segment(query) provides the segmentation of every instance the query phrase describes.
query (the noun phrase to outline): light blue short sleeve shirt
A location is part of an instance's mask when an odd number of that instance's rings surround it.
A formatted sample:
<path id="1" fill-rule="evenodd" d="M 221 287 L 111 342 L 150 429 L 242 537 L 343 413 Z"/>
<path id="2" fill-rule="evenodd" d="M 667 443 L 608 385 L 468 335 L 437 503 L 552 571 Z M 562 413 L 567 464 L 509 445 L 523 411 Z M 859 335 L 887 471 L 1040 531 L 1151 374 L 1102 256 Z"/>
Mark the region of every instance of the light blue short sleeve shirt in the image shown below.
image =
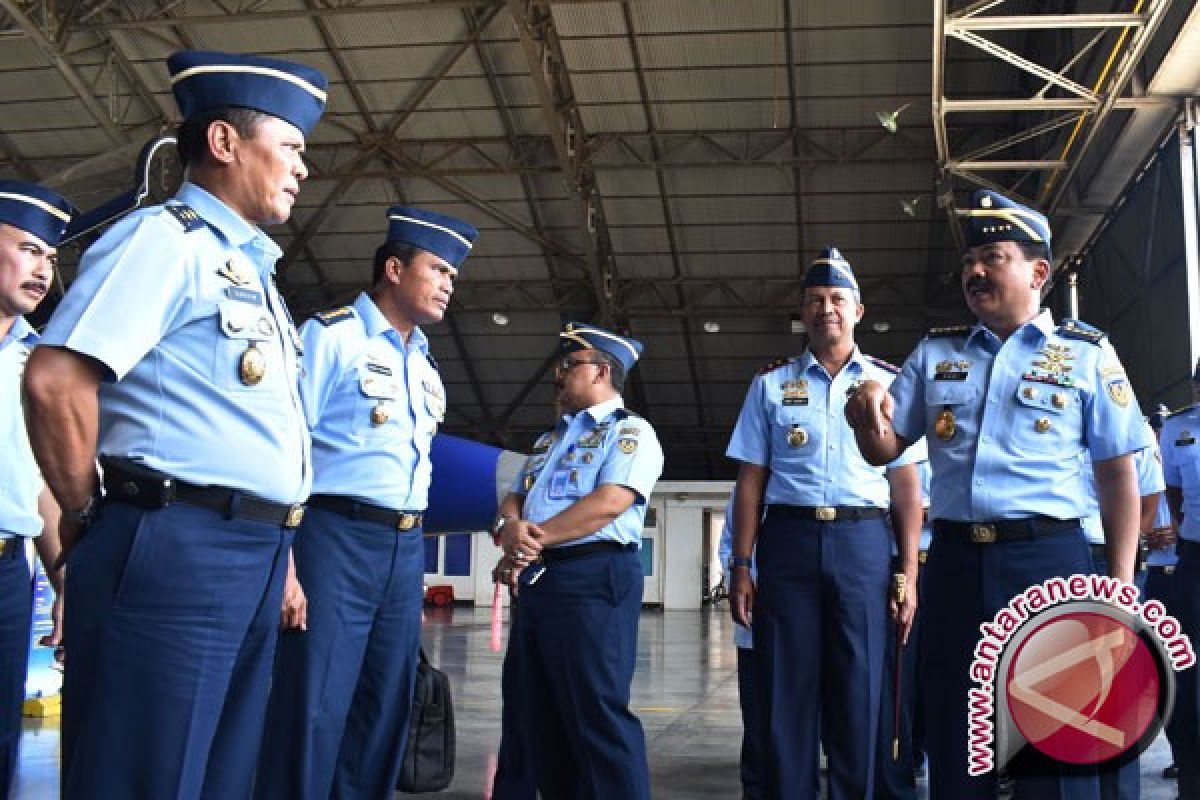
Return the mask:
<path id="1" fill-rule="evenodd" d="M 592 534 L 562 545 L 571 546 L 597 541 L 610 541 L 640 547 L 647 503 L 664 467 L 664 454 L 650 422 L 625 410 L 620 396 L 572 415 L 565 415 L 554 429 L 537 440 L 533 451 L 515 480 L 513 492 L 525 496 L 523 512 L 525 518 L 540 523 L 558 514 L 604 484 L 616 484 L 631 489 L 637 496 L 635 502 L 612 522 Z"/>
<path id="2" fill-rule="evenodd" d="M 23 317 L 16 317 L 11 329 L 0 341 L 0 454 L 0 523 L 0 537 L 13 535 L 32 537 L 40 534 L 43 526 L 38 510 L 38 499 L 44 485 L 41 475 L 32 453 L 27 434 L 21 396 L 21 383 L 26 361 L 39 336 Z"/>
<path id="3" fill-rule="evenodd" d="M 272 277 L 281 250 L 263 233 L 201 187 L 186 182 L 168 205 L 139 210 L 115 224 L 83 254 L 78 275 L 47 327 L 41 345 L 62 347 L 93 358 L 109 373 L 99 392 L 99 454 L 131 458 L 186 482 L 235 488 L 276 503 L 294 503 L 307 498 L 311 479 L 308 432 L 299 396 L 300 340 Z M 251 360 L 263 366 L 261 381 L 245 382 L 240 366 L 252 348 Z"/>
<path id="4" fill-rule="evenodd" d="M 836 376 L 830 376 L 811 352 L 773 364 L 752 380 L 725 455 L 733 459 L 770 469 L 763 503 L 805 506 L 842 506 L 887 508 L 891 499 L 884 469 L 870 466 L 862 457 L 843 413 L 847 398 L 862 381 L 872 379 L 888 386 L 894 376 L 893 369 L 855 349 L 849 361 Z M 925 458 L 924 443 L 916 442 L 889 467 L 915 463 Z"/>
<path id="5" fill-rule="evenodd" d="M 423 511 L 427 505 L 431 474 L 430 445 L 447 408 L 444 385 L 429 354 L 428 341 L 421 329 L 414 327 L 407 344 L 365 292 L 349 307 L 316 316 L 302 327 L 306 366 L 300 387 L 312 435 L 314 471 L 313 494 L 342 495 L 394 510 Z"/>
<path id="6" fill-rule="evenodd" d="M 1057 327 L 1045 310 L 1003 341 L 982 325 L 934 332 L 920 343 L 890 387 L 895 404 L 893 424 L 898 435 L 911 441 L 925 436 L 933 472 L 931 518 L 976 521 L 1044 516 L 1076 520 L 1087 515 L 1089 491 L 1085 455 L 1100 461 L 1135 452 L 1145 446 L 1139 425 L 1140 411 L 1124 371 L 1110 344 L 1095 330 L 1073 321 Z"/>

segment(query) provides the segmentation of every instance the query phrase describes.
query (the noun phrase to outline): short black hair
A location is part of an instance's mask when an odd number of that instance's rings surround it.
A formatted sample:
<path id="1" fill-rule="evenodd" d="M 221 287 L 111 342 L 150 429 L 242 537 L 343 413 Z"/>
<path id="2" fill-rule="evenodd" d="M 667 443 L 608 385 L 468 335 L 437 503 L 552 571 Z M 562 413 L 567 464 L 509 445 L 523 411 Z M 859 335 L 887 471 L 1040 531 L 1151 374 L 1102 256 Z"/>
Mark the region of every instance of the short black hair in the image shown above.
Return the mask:
<path id="1" fill-rule="evenodd" d="M 596 350 L 596 352 L 604 363 L 608 364 L 609 368 L 610 382 L 612 386 L 618 393 L 623 391 L 624 386 L 626 379 L 626 372 L 624 367 L 617 357 L 603 350 Z"/>
<path id="2" fill-rule="evenodd" d="M 261 121 L 270 116 L 264 112 L 242 107 L 221 107 L 196 114 L 182 121 L 177 132 L 177 149 L 180 160 L 183 166 L 202 163 L 208 155 L 207 131 L 213 122 L 221 121 L 230 124 L 242 138 L 253 138 Z"/>
<path id="3" fill-rule="evenodd" d="M 1049 247 L 1045 242 L 1015 241 L 1014 243 L 1018 246 L 1026 260 L 1031 261 L 1042 259 L 1051 263 L 1051 252 Z"/>
<path id="4" fill-rule="evenodd" d="M 404 266 L 410 266 L 418 251 L 417 246 L 404 242 L 388 241 L 376 249 L 373 263 L 372 286 L 378 286 L 384 278 L 385 267 L 388 260 L 393 257 L 397 258 Z"/>

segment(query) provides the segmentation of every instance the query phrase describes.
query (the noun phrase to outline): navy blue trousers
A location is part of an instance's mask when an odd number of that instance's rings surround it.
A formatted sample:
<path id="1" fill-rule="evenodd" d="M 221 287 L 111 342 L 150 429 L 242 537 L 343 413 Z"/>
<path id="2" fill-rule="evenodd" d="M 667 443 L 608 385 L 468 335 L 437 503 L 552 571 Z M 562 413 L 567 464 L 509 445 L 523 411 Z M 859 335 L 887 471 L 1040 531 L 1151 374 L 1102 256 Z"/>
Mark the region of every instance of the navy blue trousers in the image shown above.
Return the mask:
<path id="1" fill-rule="evenodd" d="M 818 741 L 823 742 L 829 765 L 829 795 L 832 800 L 871 798 L 883 662 L 890 559 L 890 529 L 884 519 L 823 523 L 771 506 L 760 530 L 757 546 L 758 589 L 753 612 L 753 637 L 763 714 L 764 798 L 793 800 L 818 796 Z"/>
<path id="2" fill-rule="evenodd" d="M 1183 756 L 1176 762 L 1179 769 L 1179 795 L 1182 800 L 1200 800 L 1200 703 L 1200 668 L 1194 666 L 1176 674 L 1177 692 L 1172 720 L 1177 736 L 1179 751 Z M 1174 611 L 1185 634 L 1190 638 L 1194 648 L 1200 647 L 1200 560 L 1200 544 L 1181 540 L 1178 545 L 1179 558 L 1175 574 Z"/>
<path id="3" fill-rule="evenodd" d="M 529 586 L 530 570 L 522 572 L 516 625 L 510 647 L 515 646 L 519 673 L 519 721 L 529 742 L 528 755 L 542 800 L 649 800 L 650 793 L 644 734 L 640 721 L 629 708 L 631 686 L 636 658 L 638 625 L 644 581 L 639 553 L 632 551 L 602 552 L 551 564 L 537 582 Z"/>
<path id="4" fill-rule="evenodd" d="M 420 641 L 424 552 L 421 529 L 404 532 L 377 523 L 355 520 L 321 509 L 309 509 L 294 542 L 297 574 L 308 600 L 307 631 L 287 631 L 280 636 L 255 796 L 283 800 L 324 800 L 334 798 L 373 800 L 392 796 L 406 746 Z"/>
<path id="5" fill-rule="evenodd" d="M 264 718 L 291 533 L 276 525 L 223 517 L 215 512 L 180 503 L 158 511 L 144 511 L 126 504 L 108 503 L 71 553 L 66 572 L 65 661 L 62 731 L 63 798 L 149 800 L 206 798 L 226 800 L 249 797 Z"/>
<path id="6" fill-rule="evenodd" d="M 32 600 L 32 581 L 27 561 L 22 546 L 0 557 L 0 800 L 7 797 L 14 779 L 18 761 L 18 748 L 21 736 L 21 718 L 31 632 Z"/>
<path id="7" fill-rule="evenodd" d="M 1174 572 L 1167 574 L 1161 567 L 1147 569 L 1144 592 L 1146 599 L 1157 599 L 1167 610 L 1168 614 L 1178 617 L 1176 607 L 1176 585 Z M 1173 761 L 1178 766 L 1181 757 L 1188 757 L 1180 748 L 1178 702 L 1178 697 L 1175 709 L 1164 726 L 1164 731 L 1170 745 Z"/>
<path id="8" fill-rule="evenodd" d="M 918 704 L 918 657 L 924 628 L 921 619 L 921 607 L 924 601 L 922 572 L 918 579 L 918 610 L 902 653 L 901 695 L 897 700 L 895 689 L 895 675 L 897 642 L 895 625 L 888 614 L 881 694 L 881 703 L 874 792 L 876 800 L 916 800 L 915 768 L 923 756 L 923 733 Z M 897 701 L 900 705 L 900 728 L 898 757 L 893 759 L 893 746 Z"/>
<path id="9" fill-rule="evenodd" d="M 744 800 L 762 800 L 762 769 L 761 716 L 759 694 L 755 673 L 755 661 L 753 648 L 737 648 L 737 660 L 739 699 L 743 725 L 743 734 L 740 755 L 740 773 Z"/>
<path id="10" fill-rule="evenodd" d="M 517 599 L 511 607 L 511 620 L 508 645 L 502 667 L 501 682 L 502 711 L 501 720 L 501 739 L 497 757 L 497 766 L 493 781 L 492 800 L 536 800 L 537 790 L 529 752 L 532 743 L 527 740 L 519 723 L 520 708 L 522 703 L 519 691 L 522 671 L 518 665 L 519 645 L 514 644 L 517 637 L 518 616 L 516 606 L 521 601 Z"/>
<path id="11" fill-rule="evenodd" d="M 1070 530 L 1025 541 L 973 544 L 963 537 L 938 534 L 936 526 L 923 578 L 925 585 L 923 616 L 926 634 L 922 641 L 921 675 L 931 800 L 969 800 L 973 798 L 995 798 L 996 773 L 975 777 L 967 775 L 967 744 L 969 669 L 982 622 L 990 620 L 1010 599 L 1030 586 L 1056 576 L 1090 573 L 1091 557 L 1081 530 Z M 1067 774 L 1046 762 L 1043 774 L 1014 775 L 1017 800 L 1094 800 L 1100 796 L 1096 774 Z"/>

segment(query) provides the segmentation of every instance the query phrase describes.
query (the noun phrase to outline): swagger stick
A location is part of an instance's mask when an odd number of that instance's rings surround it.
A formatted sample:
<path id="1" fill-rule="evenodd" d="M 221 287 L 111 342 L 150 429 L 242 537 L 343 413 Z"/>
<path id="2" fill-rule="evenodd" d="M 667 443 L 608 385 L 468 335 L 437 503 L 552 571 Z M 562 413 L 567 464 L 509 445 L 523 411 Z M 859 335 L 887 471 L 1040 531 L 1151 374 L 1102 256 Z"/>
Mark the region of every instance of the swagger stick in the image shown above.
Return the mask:
<path id="1" fill-rule="evenodd" d="M 899 759 L 902 698 L 902 679 L 904 636 L 903 626 L 897 624 L 894 669 L 893 703 L 894 709 L 892 755 L 894 762 Z M 902 607 L 906 598 L 906 576 L 902 573 L 894 573 L 892 587 L 892 596 L 898 608 Z"/>

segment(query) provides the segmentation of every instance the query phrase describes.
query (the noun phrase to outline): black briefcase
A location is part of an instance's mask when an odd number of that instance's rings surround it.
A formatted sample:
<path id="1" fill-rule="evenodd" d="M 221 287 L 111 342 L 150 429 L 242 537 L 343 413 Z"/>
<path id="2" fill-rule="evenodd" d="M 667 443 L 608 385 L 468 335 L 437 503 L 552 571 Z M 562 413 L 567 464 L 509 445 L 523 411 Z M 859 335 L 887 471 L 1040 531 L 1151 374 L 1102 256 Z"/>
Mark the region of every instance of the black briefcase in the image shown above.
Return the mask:
<path id="1" fill-rule="evenodd" d="M 448 787 L 453 778 L 455 755 L 455 728 L 449 680 L 445 674 L 431 665 L 422 648 L 419 658 L 407 745 L 396 789 L 406 793 L 423 793 L 440 791 Z"/>

